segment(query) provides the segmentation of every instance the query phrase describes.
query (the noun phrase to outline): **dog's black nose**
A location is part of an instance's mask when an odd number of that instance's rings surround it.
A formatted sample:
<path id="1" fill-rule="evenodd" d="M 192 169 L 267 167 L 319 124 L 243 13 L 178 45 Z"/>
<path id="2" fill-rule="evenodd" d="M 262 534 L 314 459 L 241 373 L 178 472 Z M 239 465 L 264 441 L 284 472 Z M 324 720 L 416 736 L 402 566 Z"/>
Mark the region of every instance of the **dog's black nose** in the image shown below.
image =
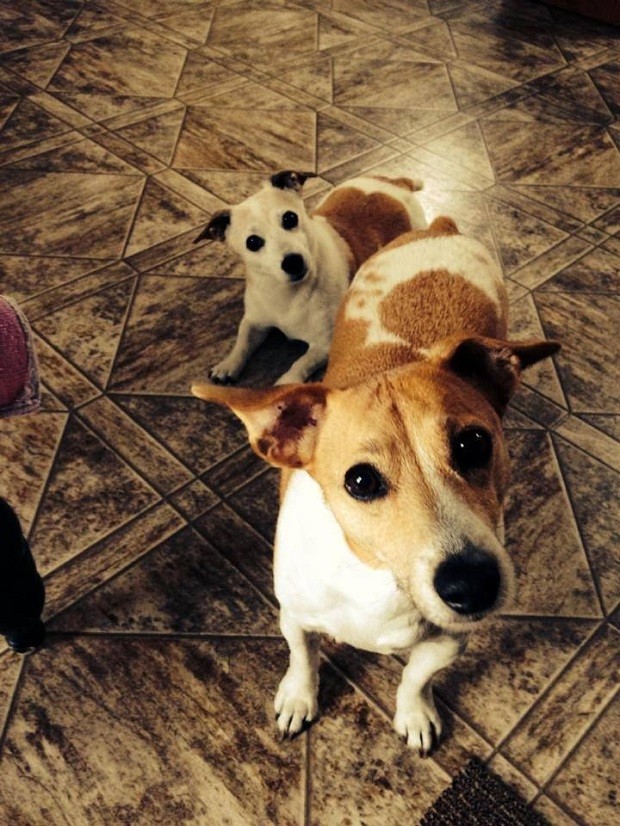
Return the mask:
<path id="1" fill-rule="evenodd" d="M 444 602 L 457 613 L 465 615 L 482 613 L 492 608 L 498 597 L 501 579 L 497 562 L 491 554 L 468 543 L 461 552 L 450 556 L 440 564 L 435 574 L 433 583 L 436 591 Z"/>
<path id="2" fill-rule="evenodd" d="M 306 265 L 303 256 L 295 253 L 284 255 L 281 266 L 284 271 L 289 277 L 291 281 L 297 281 L 304 277 L 307 271 Z"/>

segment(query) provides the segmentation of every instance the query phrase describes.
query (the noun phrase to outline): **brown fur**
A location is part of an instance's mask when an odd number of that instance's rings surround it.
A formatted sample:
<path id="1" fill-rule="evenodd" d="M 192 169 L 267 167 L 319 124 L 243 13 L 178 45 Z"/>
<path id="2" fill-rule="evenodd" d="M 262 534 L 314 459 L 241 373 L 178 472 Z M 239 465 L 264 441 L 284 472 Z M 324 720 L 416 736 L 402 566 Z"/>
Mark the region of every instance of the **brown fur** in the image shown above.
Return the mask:
<path id="1" fill-rule="evenodd" d="M 413 192 L 421 190 L 421 186 L 412 180 L 404 177 L 392 178 L 378 175 L 373 177 L 377 180 L 394 185 Z"/>
<path id="2" fill-rule="evenodd" d="M 383 193 L 366 194 L 353 186 L 335 191 L 313 214 L 326 218 L 348 245 L 353 259 L 352 263 L 351 276 L 371 256 L 399 235 L 410 230 L 410 218 L 404 206 L 395 199 Z"/>

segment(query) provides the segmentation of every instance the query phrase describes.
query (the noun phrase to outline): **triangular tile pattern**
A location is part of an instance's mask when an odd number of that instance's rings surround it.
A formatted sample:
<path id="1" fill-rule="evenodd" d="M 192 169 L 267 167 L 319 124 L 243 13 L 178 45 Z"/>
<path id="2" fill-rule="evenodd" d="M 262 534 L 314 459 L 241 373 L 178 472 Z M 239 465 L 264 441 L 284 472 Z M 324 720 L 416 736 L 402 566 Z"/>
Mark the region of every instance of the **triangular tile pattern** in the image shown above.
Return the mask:
<path id="1" fill-rule="evenodd" d="M 44 88 L 53 76 L 69 50 L 70 44 L 61 41 L 18 51 L 9 54 L 0 60 L 1 65 L 24 77 L 38 86 Z"/>
<path id="2" fill-rule="evenodd" d="M 158 497 L 152 489 L 93 433 L 72 416 L 64 432 L 42 501 L 40 505 L 32 535 L 32 543 L 36 550 L 39 571 L 46 574 L 72 558 L 156 501 Z"/>
<path id="3" fill-rule="evenodd" d="M 201 209 L 170 190 L 163 187 L 153 180 L 148 180 L 146 184 L 127 244 L 125 255 L 130 256 L 205 223 L 208 219 L 208 214 Z"/>
<path id="4" fill-rule="evenodd" d="M 72 142 L 63 147 L 33 155 L 17 160 L 12 164 L 12 168 L 18 169 L 34 169 L 46 172 L 81 172 L 103 174 L 123 174 L 136 175 L 140 172 L 134 167 L 93 141 L 86 139 Z"/>
<path id="5" fill-rule="evenodd" d="M 620 563 L 620 551 L 617 541 L 620 531 L 620 520 L 615 506 L 618 476 L 613 470 L 559 437 L 555 437 L 554 444 L 571 497 L 572 504 L 585 546 L 601 595 L 605 611 L 611 612 L 620 599 L 620 585 L 617 574 Z"/>
<path id="6" fill-rule="evenodd" d="M 318 55 L 308 60 L 300 61 L 296 60 L 293 66 L 282 67 L 277 76 L 286 83 L 316 97 L 331 103 L 333 95 L 333 85 L 332 58 L 328 56 Z"/>
<path id="7" fill-rule="evenodd" d="M 136 279 L 130 278 L 35 321 L 35 329 L 41 334 L 73 363 L 82 370 L 101 388 L 105 387 L 116 352 L 125 317 Z"/>
<path id="8" fill-rule="evenodd" d="M 237 418 L 226 407 L 205 405 L 201 400 L 191 397 L 127 395 L 115 394 L 115 401 L 191 469 L 197 473 L 202 473 L 235 450 L 247 443 L 246 432 Z"/>
<path id="9" fill-rule="evenodd" d="M 344 123 L 337 121 L 322 113 L 318 113 L 317 120 L 317 139 L 318 149 L 317 168 L 319 172 L 329 169 L 349 159 L 379 146 L 379 142 L 356 130 Z"/>
<path id="10" fill-rule="evenodd" d="M 14 254 L 48 254 L 110 258 L 119 257 L 123 249 L 125 236 L 135 210 L 135 206 L 143 186 L 143 181 L 136 176 L 75 173 L 50 173 L 26 170 L 2 169 L 0 173 L 0 217 L 4 230 L 0 245 L 0 252 Z"/>
<path id="11" fill-rule="evenodd" d="M 2 128 L 2 149 L 7 150 L 29 144 L 36 140 L 42 140 L 70 131 L 70 126 L 60 120 L 33 103 L 28 98 L 24 98 L 16 106 Z"/>
<path id="12" fill-rule="evenodd" d="M 78 278 L 101 267 L 103 262 L 93 259 L 77 259 L 40 256 L 22 256 L 0 255 L 0 291 L 20 301 Z"/>
<path id="13" fill-rule="evenodd" d="M 464 62 L 449 62 L 447 66 L 457 102 L 461 108 L 479 103 L 499 95 L 519 85 L 517 81 L 504 77 L 486 69 Z"/>
<path id="14" fill-rule="evenodd" d="M 325 10 L 318 14 L 318 50 L 323 51 L 332 50 L 353 45 L 359 38 L 374 32 L 373 28 L 349 17 Z"/>
<path id="15" fill-rule="evenodd" d="M 620 80 L 620 64 L 617 60 L 591 69 L 589 73 L 591 78 L 612 114 L 617 116 L 620 111 L 620 97 L 618 93 L 618 84 Z"/>
<path id="16" fill-rule="evenodd" d="M 0 731 L 4 731 L 11 702 L 18 678 L 24 661 L 10 654 L 5 653 L 0 656 Z"/>
<path id="17" fill-rule="evenodd" d="M 185 114 L 185 110 L 180 107 L 174 111 L 142 120 L 125 127 L 115 130 L 118 134 L 167 164 L 171 162 Z"/>
<path id="18" fill-rule="evenodd" d="M 549 435 L 543 431 L 511 431 L 507 435 L 512 471 L 505 517 L 506 525 L 506 547 L 517 568 L 517 594 L 512 614 L 541 615 L 595 617 L 600 616 L 600 609 L 586 558 L 575 523 Z"/>
<path id="19" fill-rule="evenodd" d="M 431 24 L 418 28 L 411 32 L 402 35 L 402 39 L 413 44 L 417 50 L 428 54 L 435 59 L 438 57 L 445 60 L 457 57 L 457 53 L 452 40 L 448 24 L 444 21 L 433 20 Z"/>
<path id="20" fill-rule="evenodd" d="M 167 27 L 201 44 L 205 43 L 210 29 L 212 17 L 214 10 L 214 4 L 201 3 L 197 9 L 190 9 L 186 10 L 180 9 L 176 10 L 175 14 L 158 18 L 158 22 Z"/>
<path id="21" fill-rule="evenodd" d="M 51 624 L 52 630 L 110 632 L 187 633 L 198 634 L 275 635 L 279 633 L 274 610 L 231 564 L 194 531 L 186 527 L 171 537 L 130 568 L 75 605 Z"/>
<path id="22" fill-rule="evenodd" d="M 488 199 L 487 204 L 488 214 L 506 274 L 510 274 L 534 259 L 567 237 L 567 234 L 548 223 L 541 221 L 520 209 L 502 202 Z"/>
<path id="23" fill-rule="evenodd" d="M 222 85 L 236 79 L 241 82 L 242 78 L 235 72 L 196 52 L 189 52 L 177 85 L 176 95 L 181 97 L 188 92 L 199 91 L 204 95 L 217 93 Z"/>
<path id="24" fill-rule="evenodd" d="M 561 187 L 548 185 L 542 186 L 535 186 L 530 185 L 514 187 L 520 192 L 535 200 L 557 209 L 582 221 L 589 223 L 614 206 L 620 197 L 620 189 L 596 187 Z"/>
<path id="25" fill-rule="evenodd" d="M 84 822 L 95 817 L 103 822 L 117 819 L 119 810 L 127 820 L 217 822 L 223 812 L 231 822 L 296 824 L 301 806 L 301 771 L 304 737 L 293 743 L 279 743 L 272 730 L 271 697 L 286 657 L 283 641 L 224 640 L 211 641 L 82 637 L 76 640 L 57 640 L 53 649 L 33 658 L 5 746 L 8 764 L 0 779 L 0 807 L 14 822 L 36 822 L 42 810 L 61 811 L 64 820 Z M 27 773 L 41 779 L 33 790 L 21 780 Z M 63 787 L 62 802 L 50 789 Z M 240 749 L 245 760 L 235 758 Z M 273 795 L 276 786 L 283 792 Z"/>
<path id="26" fill-rule="evenodd" d="M 50 3 L 45 0 L 33 0 L 25 9 L 9 6 L 3 13 L 3 22 L 2 33 L 0 37 L 0 53 L 28 47 L 40 43 L 45 43 L 55 38 L 60 38 L 67 27 L 80 10 L 81 4 L 80 0 L 70 0 L 60 5 Z"/>
<path id="27" fill-rule="evenodd" d="M 424 146 L 431 151 L 453 162 L 458 163 L 470 170 L 493 180 L 493 172 L 478 124 L 473 122 L 429 142 Z"/>

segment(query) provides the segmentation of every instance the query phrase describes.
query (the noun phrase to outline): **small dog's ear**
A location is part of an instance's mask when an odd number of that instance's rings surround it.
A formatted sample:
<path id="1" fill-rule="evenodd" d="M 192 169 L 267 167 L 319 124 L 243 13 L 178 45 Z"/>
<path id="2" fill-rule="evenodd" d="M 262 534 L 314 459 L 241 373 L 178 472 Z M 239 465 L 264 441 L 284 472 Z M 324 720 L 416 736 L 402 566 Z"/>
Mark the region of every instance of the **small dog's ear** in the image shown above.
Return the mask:
<path id="1" fill-rule="evenodd" d="M 227 228 L 230 224 L 231 216 L 230 210 L 226 209 L 215 212 L 207 225 L 195 240 L 194 243 L 207 239 L 224 241 Z"/>
<path id="2" fill-rule="evenodd" d="M 320 383 L 284 385 L 263 389 L 237 388 L 212 384 L 194 384 L 191 388 L 192 394 L 204 400 L 227 405 L 245 424 L 252 447 L 259 456 L 276 467 L 301 468 L 308 464 L 314 453 L 318 431 L 324 417 L 328 390 Z"/>
<path id="3" fill-rule="evenodd" d="M 313 177 L 317 177 L 316 173 L 306 171 L 306 172 L 288 170 L 284 170 L 273 174 L 270 179 L 272 185 L 277 188 L 282 189 L 292 189 L 299 192 L 307 179 Z"/>
<path id="4" fill-rule="evenodd" d="M 558 352 L 561 345 L 556 341 L 536 340 L 520 342 L 512 342 L 480 337 L 462 339 L 452 348 L 445 362 L 446 367 L 461 378 L 474 384 L 489 400 L 501 417 L 508 403 L 518 386 L 522 370 Z"/>

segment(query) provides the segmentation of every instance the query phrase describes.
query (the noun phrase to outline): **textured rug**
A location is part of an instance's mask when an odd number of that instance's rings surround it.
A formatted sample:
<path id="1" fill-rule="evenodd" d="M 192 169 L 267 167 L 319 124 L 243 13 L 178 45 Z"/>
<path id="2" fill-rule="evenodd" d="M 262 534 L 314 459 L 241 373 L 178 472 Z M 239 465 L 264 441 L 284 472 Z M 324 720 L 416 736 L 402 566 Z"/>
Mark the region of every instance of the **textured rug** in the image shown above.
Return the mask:
<path id="1" fill-rule="evenodd" d="M 422 819 L 420 826 L 549 826 L 548 822 L 541 816 L 535 812 L 509 787 L 477 758 L 472 758 L 452 783 L 438 798 Z"/>

